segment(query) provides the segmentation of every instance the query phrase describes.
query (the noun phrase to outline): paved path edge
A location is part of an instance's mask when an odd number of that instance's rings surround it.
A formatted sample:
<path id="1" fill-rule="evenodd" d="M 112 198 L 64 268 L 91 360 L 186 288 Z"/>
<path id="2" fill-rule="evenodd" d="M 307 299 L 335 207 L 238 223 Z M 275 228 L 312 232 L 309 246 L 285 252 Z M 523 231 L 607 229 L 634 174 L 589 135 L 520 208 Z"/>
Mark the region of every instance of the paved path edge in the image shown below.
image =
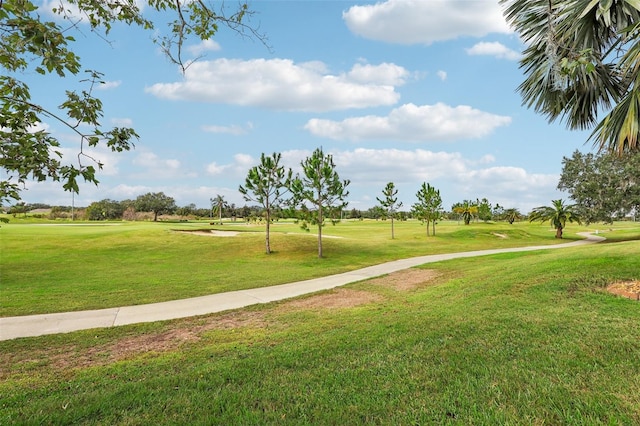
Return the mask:
<path id="1" fill-rule="evenodd" d="M 331 276 L 267 287 L 257 288 L 149 304 L 93 310 L 0 318 L 0 341 L 18 338 L 70 332 L 74 331 L 182 318 L 220 312 L 244 307 L 256 304 L 273 302 L 333 288 L 429 263 L 453 259 L 505 253 L 565 248 L 600 242 L 606 238 L 586 233 L 578 233 L 586 239 L 562 244 L 495 249 L 421 256 L 393 261 Z"/>

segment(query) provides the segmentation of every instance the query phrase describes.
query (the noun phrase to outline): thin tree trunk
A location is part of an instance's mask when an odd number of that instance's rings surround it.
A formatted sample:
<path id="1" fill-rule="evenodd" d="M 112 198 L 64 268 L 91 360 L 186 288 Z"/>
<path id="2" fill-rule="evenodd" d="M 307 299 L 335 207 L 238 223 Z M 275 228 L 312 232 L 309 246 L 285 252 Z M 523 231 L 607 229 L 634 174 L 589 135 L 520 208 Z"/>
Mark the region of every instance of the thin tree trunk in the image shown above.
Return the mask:
<path id="1" fill-rule="evenodd" d="M 268 208 L 267 207 L 266 218 L 267 221 L 266 226 L 266 236 L 265 240 L 266 248 L 266 253 L 269 254 L 271 253 L 270 244 L 270 213 Z"/>
<path id="2" fill-rule="evenodd" d="M 320 203 L 318 206 L 318 258 L 322 258 L 322 231 L 323 213 L 322 206 Z"/>
<path id="3" fill-rule="evenodd" d="M 394 233 L 394 219 L 392 215 L 391 218 L 391 236 L 393 240 L 395 238 Z"/>

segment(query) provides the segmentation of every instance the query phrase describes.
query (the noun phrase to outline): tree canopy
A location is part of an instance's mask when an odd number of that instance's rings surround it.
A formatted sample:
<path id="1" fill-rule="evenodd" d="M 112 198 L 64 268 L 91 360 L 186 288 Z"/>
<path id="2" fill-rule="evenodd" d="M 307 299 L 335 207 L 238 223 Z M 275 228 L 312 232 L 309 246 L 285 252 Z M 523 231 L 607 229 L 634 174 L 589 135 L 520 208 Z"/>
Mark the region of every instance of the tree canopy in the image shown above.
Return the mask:
<path id="1" fill-rule="evenodd" d="M 576 150 L 570 158 L 564 157 L 562 173 L 558 185 L 558 189 L 568 192 L 572 200 L 576 203 L 582 217 L 587 223 L 602 221 L 608 223 L 621 218 L 630 213 L 638 214 L 640 210 L 640 152 L 621 158 L 609 153 L 594 154 L 590 153 L 584 154 Z"/>
<path id="2" fill-rule="evenodd" d="M 291 170 L 285 171 L 284 166 L 280 165 L 281 153 L 274 153 L 270 156 L 266 156 L 262 152 L 260 164 L 251 168 L 248 172 L 245 182 L 245 186 L 239 186 L 239 191 L 245 200 L 257 202 L 264 208 L 266 217 L 266 235 L 265 239 L 266 253 L 271 254 L 270 237 L 270 226 L 273 211 L 281 206 L 285 201 L 283 197 L 288 191 L 291 184 L 292 174 Z"/>
<path id="3" fill-rule="evenodd" d="M 137 211 L 154 212 L 154 221 L 157 221 L 158 214 L 167 213 L 173 213 L 177 208 L 175 201 L 172 197 L 167 196 L 162 192 L 157 193 L 148 193 L 137 197 L 134 204 Z"/>
<path id="4" fill-rule="evenodd" d="M 545 222 L 549 221 L 556 231 L 555 238 L 563 238 L 563 230 L 565 227 L 567 222 L 575 222 L 581 225 L 581 217 L 575 205 L 566 205 L 563 200 L 560 199 L 556 200 L 552 200 L 552 206 L 542 206 L 534 208 L 529 215 L 530 222 L 537 221 Z"/>
<path id="5" fill-rule="evenodd" d="M 264 40 L 254 29 L 245 24 L 246 16 L 252 13 L 244 1 L 230 14 L 226 15 L 224 5 L 217 11 L 201 1 L 149 0 L 142 2 L 131 0 L 66 0 L 52 11 L 61 17 L 47 21 L 34 2 L 26 0 L 2 0 L 0 4 L 0 122 L 0 203 L 10 199 L 19 200 L 27 180 L 43 181 L 47 180 L 60 181 L 66 191 L 79 192 L 78 179 L 97 184 L 96 171 L 102 167 L 100 160 L 89 155 L 86 148 L 102 145 L 116 152 L 130 150 L 138 136 L 134 129 L 125 127 L 105 128 L 101 122 L 103 111 L 101 100 L 93 95 L 94 89 L 104 76 L 98 71 L 85 69 L 80 58 L 73 50 L 73 33 L 78 30 L 81 21 L 88 23 L 90 30 L 99 34 L 98 39 L 105 40 L 116 21 L 161 33 L 155 22 L 143 16 L 144 9 L 162 12 L 161 17 L 167 19 L 169 31 L 166 35 L 157 35 L 155 41 L 170 60 L 184 69 L 190 65 L 182 56 L 182 45 L 191 37 L 203 40 L 213 37 L 221 26 Z M 43 99 L 36 93 L 32 94 L 29 85 L 22 80 L 23 75 L 33 72 L 54 77 L 67 78 L 77 75 L 87 86 L 80 92 L 67 90 L 63 101 L 56 110 L 45 108 Z M 66 126 L 77 138 L 77 161 L 62 159 L 61 142 L 42 125 L 49 121 L 56 121 Z"/>
<path id="6" fill-rule="evenodd" d="M 639 150 L 640 119 L 640 0 L 499 0 L 505 8 L 506 19 L 516 30 L 526 45 L 521 64 L 526 78 L 519 87 L 525 105 L 546 116 L 551 121 L 558 119 L 564 120 L 570 129 L 594 129 L 589 139 L 602 150 L 612 152 L 619 156 Z"/>
<path id="7" fill-rule="evenodd" d="M 474 216 L 478 214 L 478 207 L 477 203 L 470 200 L 465 200 L 461 203 L 457 203 L 452 206 L 452 211 L 460 216 L 464 220 L 465 225 L 469 225 Z"/>
<path id="8" fill-rule="evenodd" d="M 346 189 L 350 182 L 349 180 L 341 180 L 331 154 L 324 154 L 322 148 L 317 148 L 311 155 L 301 162 L 303 175 L 297 175 L 291 182 L 290 188 L 292 195 L 291 204 L 301 206 L 301 217 L 303 229 L 308 229 L 309 224 L 318 226 L 318 258 L 323 257 L 322 242 L 322 228 L 327 217 L 334 213 L 340 213 L 347 205 L 346 198 L 349 193 Z"/>
<path id="9" fill-rule="evenodd" d="M 429 184 L 424 181 L 416 194 L 418 200 L 412 207 L 412 211 L 414 216 L 423 223 L 426 223 L 426 234 L 429 235 L 429 224 L 433 221 L 433 235 L 435 235 L 435 224 L 442 214 L 442 199 L 439 191 Z"/>
<path id="10" fill-rule="evenodd" d="M 390 218 L 391 222 L 391 238 L 394 239 L 395 238 L 394 231 L 394 221 L 398 208 L 402 207 L 402 202 L 398 202 L 397 195 L 398 191 L 395 187 L 395 185 L 393 182 L 389 182 L 385 187 L 382 192 L 383 198 L 376 198 L 379 203 L 381 208 L 384 212 L 387 218 Z"/>

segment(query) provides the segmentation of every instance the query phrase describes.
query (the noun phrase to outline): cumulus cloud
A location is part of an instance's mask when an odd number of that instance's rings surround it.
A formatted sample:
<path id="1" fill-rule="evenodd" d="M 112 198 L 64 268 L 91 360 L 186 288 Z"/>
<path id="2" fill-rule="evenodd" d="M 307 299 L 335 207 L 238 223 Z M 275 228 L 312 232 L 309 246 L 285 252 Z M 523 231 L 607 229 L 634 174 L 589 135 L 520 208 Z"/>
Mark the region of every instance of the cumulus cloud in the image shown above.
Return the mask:
<path id="1" fill-rule="evenodd" d="M 189 53 L 195 56 L 199 56 L 208 51 L 217 51 L 221 50 L 221 46 L 215 40 L 207 39 L 197 44 L 188 46 L 187 49 Z"/>
<path id="2" fill-rule="evenodd" d="M 394 182 L 399 189 L 398 198 L 404 202 L 406 209 L 415 201 L 415 194 L 422 182 L 428 182 L 441 191 L 445 209 L 449 209 L 453 203 L 467 199 L 486 198 L 493 204 L 497 203 L 507 208 L 514 207 L 527 212 L 557 195 L 556 185 L 559 177 L 555 174 L 532 173 L 520 167 L 492 165 L 497 161 L 492 155 L 485 155 L 479 158 L 468 158 L 457 152 L 436 152 L 427 150 L 373 149 L 358 148 L 353 150 L 333 152 L 334 160 L 341 177 L 350 179 L 352 192 L 360 194 L 360 201 L 352 199 L 355 203 L 370 207 L 377 203 L 366 200 L 375 200 L 386 183 L 390 181 Z"/>
<path id="3" fill-rule="evenodd" d="M 119 80 L 117 81 L 105 81 L 100 83 L 97 87 L 98 90 L 111 90 L 116 88 L 120 86 L 121 85 L 121 81 Z"/>
<path id="4" fill-rule="evenodd" d="M 445 71 L 441 70 L 440 70 L 435 74 L 443 81 L 445 81 L 447 78 L 447 73 Z"/>
<path id="5" fill-rule="evenodd" d="M 493 204 L 497 203 L 507 208 L 514 207 L 521 208 L 525 213 L 537 206 L 545 204 L 557 195 L 556 186 L 560 176 L 556 174 L 549 174 L 531 173 L 521 167 L 507 166 L 495 166 L 469 170 L 465 173 L 452 176 L 452 181 L 457 192 L 465 198 L 478 198 L 487 197 Z"/>
<path id="6" fill-rule="evenodd" d="M 133 175 L 137 178 L 164 180 L 178 178 L 191 178 L 196 176 L 196 174 L 185 170 L 182 163 L 176 159 L 164 159 L 149 150 L 142 149 L 137 151 L 137 155 L 133 158 L 132 163 L 136 168 L 137 172 Z"/>
<path id="7" fill-rule="evenodd" d="M 334 161 L 343 174 L 354 182 L 370 185 L 376 182 L 380 183 L 392 180 L 397 183 L 403 183 L 429 181 L 454 174 L 463 173 L 466 169 L 465 161 L 459 153 L 435 152 L 420 149 L 414 150 L 384 149 L 374 149 L 358 148 L 351 151 L 339 151 L 334 154 Z"/>
<path id="8" fill-rule="evenodd" d="M 493 56 L 500 59 L 504 59 L 516 61 L 520 59 L 521 55 L 520 53 L 508 48 L 501 43 L 497 42 L 480 42 L 465 51 L 470 55 L 482 55 Z"/>
<path id="9" fill-rule="evenodd" d="M 207 174 L 214 176 L 223 176 L 227 178 L 232 177 L 239 177 L 246 176 L 247 171 L 252 167 L 257 164 L 257 161 L 250 155 L 240 153 L 233 156 L 233 163 L 225 164 L 219 164 L 216 162 L 209 163 L 206 167 Z"/>
<path id="10" fill-rule="evenodd" d="M 498 127 L 508 125 L 511 121 L 510 117 L 497 115 L 478 110 L 464 105 L 453 107 L 440 103 L 433 105 L 418 106 L 410 103 L 394 109 L 386 116 L 376 116 L 372 115 L 348 118 L 341 121 L 336 121 L 324 119 L 312 119 L 307 122 L 304 128 L 316 136 L 339 140 L 348 140 L 352 141 L 388 139 L 418 142 L 433 141 L 451 141 L 460 139 L 481 138 L 491 133 Z"/>
<path id="11" fill-rule="evenodd" d="M 463 36 L 481 37 L 491 33 L 511 33 L 512 31 L 507 24 L 497 1 L 439 0 L 389 0 L 370 5 L 356 5 L 343 12 L 343 19 L 350 30 L 357 35 L 370 39 L 402 44 L 423 44 L 428 45 L 434 42 L 454 39 Z"/>
<path id="12" fill-rule="evenodd" d="M 332 74 L 326 71 L 324 64 L 317 62 L 296 64 L 292 60 L 282 59 L 267 60 L 263 59 L 246 60 L 232 59 L 220 59 L 212 61 L 204 61 L 193 63 L 186 71 L 184 81 L 171 83 L 158 83 L 146 88 L 146 92 L 161 98 L 173 100 L 188 100 L 259 107 L 278 110 L 322 112 L 326 111 L 396 104 L 400 95 L 395 91 L 395 87 L 403 84 L 409 73 L 401 67 L 393 64 L 367 65 L 357 64 L 347 73 Z"/>
<path id="13" fill-rule="evenodd" d="M 379 65 L 361 64 L 356 64 L 347 75 L 349 79 L 355 82 L 366 84 L 373 82 L 380 84 L 385 84 L 391 86 L 400 86 L 404 84 L 409 74 L 407 70 L 400 66 L 390 63 L 383 63 Z"/>

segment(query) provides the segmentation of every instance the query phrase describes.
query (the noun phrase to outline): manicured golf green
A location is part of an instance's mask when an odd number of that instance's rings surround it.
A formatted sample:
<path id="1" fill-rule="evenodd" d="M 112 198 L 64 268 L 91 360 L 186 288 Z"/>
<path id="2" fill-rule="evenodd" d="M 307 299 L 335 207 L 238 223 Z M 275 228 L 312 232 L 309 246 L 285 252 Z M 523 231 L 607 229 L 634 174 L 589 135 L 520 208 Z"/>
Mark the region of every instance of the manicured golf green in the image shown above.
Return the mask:
<path id="1" fill-rule="evenodd" d="M 103 425 L 190 424 L 358 425 L 367 424 L 459 424 L 463 425 L 530 424 L 632 425 L 640 423 L 640 302 L 609 295 L 603 287 L 612 281 L 640 279 L 640 243 L 636 230 L 606 232 L 618 241 L 574 248 L 494 255 L 425 265 L 423 279 L 402 275 L 365 281 L 316 295 L 203 317 L 0 342 L 0 424 L 98 424 Z M 203 253 L 209 253 L 207 244 L 236 244 L 244 239 L 214 239 L 174 234 L 166 229 L 130 226 L 128 238 L 138 244 L 113 247 L 113 252 L 140 245 L 144 240 L 178 242 L 181 249 L 195 243 Z M 467 248 L 508 240 L 483 236 L 494 228 L 506 232 L 509 228 L 478 225 L 475 237 L 470 234 L 475 227 L 444 225 L 441 243 L 416 236 L 417 244 L 438 246 L 464 239 Z M 305 237 L 295 239 L 299 260 L 312 270 L 331 263 L 339 255 L 365 262 L 347 249 L 348 226 L 327 229 L 346 238 L 330 244 L 327 259 L 316 261 Z M 79 241 L 91 241 L 104 253 L 118 241 L 108 228 L 72 232 Z M 552 234 L 547 227 L 514 226 L 514 233 L 535 241 Z M 283 234 L 275 258 L 260 257 L 261 262 L 281 262 L 295 255 Z M 408 234 L 401 233 L 396 242 L 379 237 L 385 247 L 401 246 L 402 255 L 411 251 Z M 390 248 L 375 248 L 350 235 L 379 259 L 393 257 Z M 347 262 L 330 268 L 347 268 Z"/>
<path id="2" fill-rule="evenodd" d="M 346 221 L 324 228 L 324 259 L 317 259 L 316 238 L 289 221 L 272 225 L 271 246 L 276 253 L 265 255 L 263 226 L 229 222 L 216 229 L 239 232 L 235 237 L 208 237 L 176 230 L 214 229 L 208 223 L 54 222 L 23 223 L 17 219 L 0 228 L 0 240 L 3 302 L 0 308 L 0 316 L 9 316 L 102 308 L 149 303 L 284 283 L 343 272 L 391 260 L 429 254 L 559 243 L 548 225 L 523 223 L 474 223 L 468 226 L 457 222 L 444 222 L 438 225 L 436 236 L 426 237 L 426 228 L 417 221 L 395 222 L 395 239 L 391 240 L 390 221 Z M 572 226 L 566 230 L 566 242 L 581 238 L 574 234 L 588 228 Z M 633 228 L 633 223 L 614 226 L 614 235 L 622 228 Z"/>

